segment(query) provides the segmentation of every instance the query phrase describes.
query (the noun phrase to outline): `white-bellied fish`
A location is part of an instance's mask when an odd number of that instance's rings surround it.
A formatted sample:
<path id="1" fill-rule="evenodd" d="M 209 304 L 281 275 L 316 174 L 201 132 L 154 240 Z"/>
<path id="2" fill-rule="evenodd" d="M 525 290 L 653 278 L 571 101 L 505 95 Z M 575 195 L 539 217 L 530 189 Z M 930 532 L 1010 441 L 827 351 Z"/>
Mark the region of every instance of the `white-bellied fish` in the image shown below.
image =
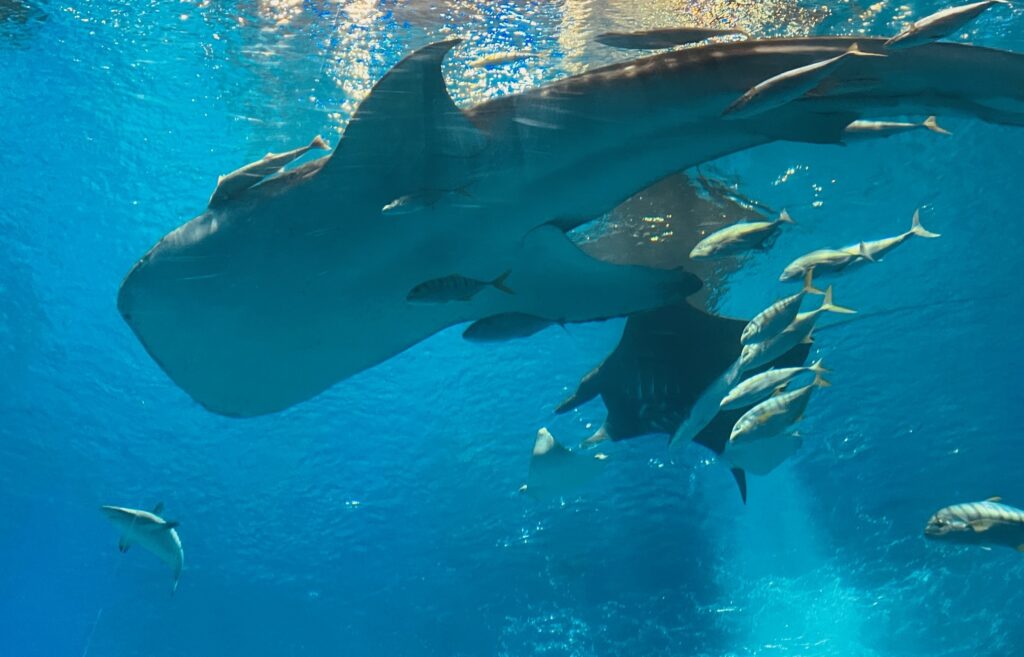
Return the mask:
<path id="1" fill-rule="evenodd" d="M 813 287 L 813 269 L 808 269 L 804 276 L 804 288 L 799 292 L 777 301 L 751 319 L 745 327 L 741 335 L 741 344 L 752 344 L 774 336 L 780 333 L 788 327 L 796 317 L 799 312 L 801 304 L 807 293 L 823 295 L 824 292 Z"/>
<path id="2" fill-rule="evenodd" d="M 152 512 L 122 507 L 105 505 L 100 508 L 109 520 L 121 531 L 119 549 L 123 554 L 135 543 L 156 556 L 174 569 L 174 580 L 172 592 L 176 591 L 183 566 L 183 551 L 180 539 L 175 529 L 179 524 L 173 521 L 169 522 L 159 516 L 163 509 L 163 503 L 157 505 Z"/>
<path id="3" fill-rule="evenodd" d="M 817 372 L 813 381 L 807 385 L 769 398 L 753 407 L 736 421 L 730 435 L 730 442 L 752 440 L 777 435 L 802 418 L 814 390 L 819 387 L 827 387 L 831 385 Z"/>
<path id="4" fill-rule="evenodd" d="M 329 146 L 320 136 L 316 136 L 308 145 L 283 153 L 268 153 L 261 159 L 244 166 L 230 173 L 218 178 L 218 183 L 209 201 L 208 205 L 212 207 L 222 204 L 236 197 L 261 182 L 266 178 L 281 171 L 284 167 L 314 149 L 328 150 Z"/>
<path id="5" fill-rule="evenodd" d="M 836 70 L 852 57 L 885 57 L 881 54 L 862 52 L 854 42 L 845 53 L 838 56 L 783 72 L 759 83 L 745 93 L 725 109 L 721 115 L 725 118 L 745 118 L 757 115 L 787 104 L 805 95 L 831 76 Z"/>
<path id="6" fill-rule="evenodd" d="M 415 303 L 423 303 L 427 304 L 469 301 L 485 288 L 492 287 L 499 291 L 509 294 L 516 293 L 504 283 L 512 271 L 507 271 L 490 281 L 483 281 L 456 274 L 426 281 L 414 287 L 407 296 L 407 301 Z"/>
<path id="7" fill-rule="evenodd" d="M 537 499 L 546 499 L 567 495 L 587 485 L 602 472 L 607 457 L 604 453 L 592 454 L 584 454 L 569 450 L 556 441 L 552 434 L 544 427 L 538 431 L 531 458 L 527 483 L 519 491 Z"/>
<path id="8" fill-rule="evenodd" d="M 990 546 L 996 545 L 1009 547 L 1024 553 L 1024 510 L 1000 503 L 1001 498 L 994 497 L 982 502 L 958 504 L 940 509 L 929 520 L 924 531 L 926 538 L 957 543 Z"/>
<path id="9" fill-rule="evenodd" d="M 780 276 L 780 281 L 784 282 L 798 279 L 805 276 L 808 271 L 813 271 L 816 276 L 838 273 L 852 263 L 863 260 L 874 261 L 865 243 L 861 242 L 854 250 L 849 247 L 838 249 L 820 249 L 801 256 L 789 264 Z"/>
<path id="10" fill-rule="evenodd" d="M 795 224 L 786 210 L 782 210 L 778 218 L 774 221 L 762 221 L 742 222 L 731 225 L 714 232 L 701 240 L 698 244 L 694 246 L 689 255 L 690 259 L 701 259 L 730 256 L 761 247 L 766 240 L 777 233 L 783 223 Z"/>
<path id="11" fill-rule="evenodd" d="M 601 34 L 595 37 L 595 41 L 604 45 L 621 49 L 647 50 L 668 48 L 695 43 L 712 38 L 737 35 L 746 36 L 745 32 L 739 29 L 684 27 L 682 28 L 664 28 L 630 32 L 609 32 Z"/>
<path id="12" fill-rule="evenodd" d="M 485 55 L 470 62 L 469 65 L 474 68 L 484 68 L 500 66 L 538 57 L 538 54 L 530 51 L 510 51 L 508 52 L 502 52 Z"/>
<path id="13" fill-rule="evenodd" d="M 936 116 L 930 116 L 920 123 L 888 121 L 856 120 L 849 124 L 844 131 L 843 141 L 845 142 L 884 138 L 909 131 L 926 130 L 943 135 L 951 135 L 952 133 L 938 125 Z"/>
<path id="14" fill-rule="evenodd" d="M 889 252 L 897 247 L 912 236 L 927 238 L 939 238 L 940 234 L 929 231 L 921 225 L 918 209 L 913 214 L 911 229 L 897 236 L 872 241 L 868 241 L 852 246 L 844 247 L 843 251 L 860 254 L 862 250 L 867 253 L 869 260 L 879 261 Z"/>
<path id="15" fill-rule="evenodd" d="M 965 26 L 991 7 L 998 4 L 1011 5 L 1007 0 L 986 0 L 981 2 L 977 2 L 941 10 L 915 22 L 907 28 L 885 42 L 885 47 L 889 49 L 899 49 L 915 47 L 947 37 Z"/>
<path id="16" fill-rule="evenodd" d="M 798 313 L 791 324 L 779 334 L 758 342 L 744 345 L 738 364 L 740 371 L 747 371 L 766 364 L 780 357 L 802 342 L 810 342 L 813 329 L 818 317 L 824 312 L 836 312 L 850 314 L 856 311 L 838 306 L 832 303 L 832 286 L 827 289 L 821 306 L 813 311 Z"/>
<path id="17" fill-rule="evenodd" d="M 830 372 L 820 364 L 820 359 L 809 366 L 771 369 L 744 380 L 737 384 L 720 403 L 720 410 L 738 409 L 761 402 L 784 388 L 794 378 L 805 373 L 813 373 L 816 377 Z"/>

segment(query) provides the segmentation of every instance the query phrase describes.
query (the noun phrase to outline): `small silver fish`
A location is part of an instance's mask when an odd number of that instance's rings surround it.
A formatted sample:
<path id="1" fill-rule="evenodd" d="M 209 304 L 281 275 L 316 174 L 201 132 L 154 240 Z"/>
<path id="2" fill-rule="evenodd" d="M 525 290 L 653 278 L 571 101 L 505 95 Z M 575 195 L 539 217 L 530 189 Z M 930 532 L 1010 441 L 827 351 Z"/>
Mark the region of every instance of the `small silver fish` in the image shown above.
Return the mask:
<path id="1" fill-rule="evenodd" d="M 426 281 L 414 287 L 407 296 L 408 302 L 430 304 L 456 301 L 465 302 L 470 300 L 486 287 L 492 287 L 507 294 L 514 294 L 513 290 L 506 286 L 505 282 L 512 271 L 506 271 L 491 281 L 482 281 L 456 274 Z"/>
<path id="2" fill-rule="evenodd" d="M 862 242 L 858 245 L 856 251 L 844 249 L 820 249 L 801 256 L 789 264 L 780 276 L 780 281 L 785 282 L 804 277 L 808 271 L 814 270 L 815 275 L 840 272 L 853 262 L 863 260 L 874 261 L 867 248 L 866 244 Z"/>
<path id="3" fill-rule="evenodd" d="M 212 195 L 208 204 L 212 207 L 232 199 L 259 183 L 268 176 L 278 173 L 283 167 L 314 149 L 326 150 L 330 147 L 320 136 L 316 136 L 308 145 L 294 150 L 279 154 L 267 153 L 263 158 L 218 178 L 218 183 Z"/>
<path id="4" fill-rule="evenodd" d="M 952 133 L 938 125 L 936 116 L 930 116 L 920 123 L 857 120 L 845 127 L 843 141 L 847 142 L 888 137 L 905 132 L 923 129 L 942 135 L 951 135 Z"/>
<path id="5" fill-rule="evenodd" d="M 948 36 L 963 27 L 995 4 L 1011 5 L 1007 0 L 986 0 L 983 1 L 945 9 L 930 15 L 915 22 L 910 26 L 885 42 L 885 47 L 891 49 L 901 49 L 915 47 L 941 39 Z"/>
<path id="6" fill-rule="evenodd" d="M 751 377 L 736 385 L 720 403 L 720 410 L 738 409 L 758 403 L 766 399 L 776 392 L 782 389 L 794 378 L 805 373 L 812 373 L 819 376 L 829 372 L 821 363 L 820 359 L 809 366 L 771 369 Z"/>
<path id="7" fill-rule="evenodd" d="M 863 242 L 859 245 L 844 247 L 842 250 L 852 253 L 856 251 L 859 255 L 862 249 L 869 255 L 868 260 L 879 261 L 890 251 L 897 247 L 912 236 L 932 239 L 940 237 L 940 234 L 931 232 L 924 228 L 920 222 L 919 209 L 913 215 L 911 228 L 906 232 L 896 236 L 873 241 Z"/>
<path id="8" fill-rule="evenodd" d="M 607 46 L 623 49 L 643 50 L 668 48 L 695 43 L 711 38 L 736 35 L 746 36 L 746 32 L 736 29 L 684 27 L 682 28 L 664 28 L 631 32 L 610 32 L 601 34 L 595 37 L 595 41 Z"/>
<path id="9" fill-rule="evenodd" d="M 958 504 L 940 509 L 929 520 L 924 531 L 926 538 L 964 544 L 971 544 L 984 546 L 1001 545 L 1024 553 L 1024 510 L 999 503 L 1002 498 L 994 497 L 982 502 Z"/>
<path id="10" fill-rule="evenodd" d="M 745 118 L 764 113 L 798 99 L 815 88 L 830 76 L 852 57 L 884 57 L 886 55 L 862 52 L 855 42 L 842 54 L 832 58 L 793 69 L 774 76 L 756 85 L 727 107 L 722 113 L 723 118 Z"/>
<path id="11" fill-rule="evenodd" d="M 825 293 L 813 286 L 813 269 L 807 269 L 804 278 L 804 288 L 796 294 L 780 299 L 751 319 L 745 327 L 741 335 L 741 344 L 753 344 L 780 333 L 788 327 L 797 316 L 803 299 L 808 293 L 821 295 Z"/>
<path id="12" fill-rule="evenodd" d="M 773 221 L 765 221 L 743 222 L 734 224 L 721 229 L 707 236 L 694 246 L 689 255 L 690 259 L 703 259 L 728 256 L 738 254 L 761 246 L 766 240 L 777 232 L 783 223 L 795 224 L 786 210 L 782 210 L 777 220 Z"/>
<path id="13" fill-rule="evenodd" d="M 509 51 L 485 55 L 470 62 L 468 65 L 474 68 L 483 68 L 499 66 L 538 57 L 536 53 L 525 51 Z"/>
<path id="14" fill-rule="evenodd" d="M 754 406 L 736 421 L 730 435 L 730 441 L 747 441 L 777 435 L 802 417 L 814 390 L 819 387 L 827 387 L 832 385 L 822 377 L 820 373 L 816 373 L 813 382 L 800 388 L 774 396 Z"/>
<path id="15" fill-rule="evenodd" d="M 770 362 L 784 355 L 799 344 L 811 342 L 811 336 L 818 317 L 824 312 L 836 312 L 850 314 L 856 312 L 850 309 L 837 306 L 833 303 L 831 285 L 826 291 L 822 304 L 818 309 L 804 313 L 798 313 L 791 324 L 779 334 L 756 343 L 747 344 L 743 347 L 738 364 L 740 371 L 748 371 Z"/>

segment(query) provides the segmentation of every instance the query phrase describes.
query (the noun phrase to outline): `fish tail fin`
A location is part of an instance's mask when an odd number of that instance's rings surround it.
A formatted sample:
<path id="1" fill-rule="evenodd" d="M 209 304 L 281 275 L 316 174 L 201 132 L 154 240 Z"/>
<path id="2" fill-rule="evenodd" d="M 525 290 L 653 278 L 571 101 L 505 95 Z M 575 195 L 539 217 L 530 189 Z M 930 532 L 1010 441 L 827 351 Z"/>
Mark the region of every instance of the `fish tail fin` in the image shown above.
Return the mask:
<path id="1" fill-rule="evenodd" d="M 739 468 L 732 468 L 731 472 L 738 486 L 743 504 L 745 505 L 747 501 L 747 485 L 745 471 Z"/>
<path id="2" fill-rule="evenodd" d="M 866 243 L 862 241 L 859 245 L 858 252 L 858 256 L 867 260 L 871 262 L 876 262 L 876 260 L 871 254 L 867 247 Z"/>
<path id="3" fill-rule="evenodd" d="M 309 149 L 329 150 L 331 148 L 326 141 L 319 135 L 316 135 L 309 145 Z"/>
<path id="4" fill-rule="evenodd" d="M 930 131 L 947 136 L 952 134 L 951 132 L 943 128 L 937 123 L 937 117 L 934 115 L 928 117 L 923 121 L 922 126 Z"/>
<path id="5" fill-rule="evenodd" d="M 806 293 L 818 295 L 824 295 L 825 292 L 813 286 L 813 268 L 808 268 L 805 274 L 804 279 L 803 291 Z"/>
<path id="6" fill-rule="evenodd" d="M 941 236 L 940 234 L 929 231 L 922 226 L 919 215 L 919 209 L 913 214 L 912 225 L 910 231 L 913 235 L 925 238 L 937 238 Z"/>
<path id="7" fill-rule="evenodd" d="M 878 53 L 874 53 L 866 52 L 861 50 L 858 43 L 854 42 L 847 50 L 845 54 L 856 56 L 865 57 L 886 57 L 885 54 Z"/>
<path id="8" fill-rule="evenodd" d="M 515 292 L 504 283 L 511 273 L 511 270 L 507 270 L 489 283 L 498 290 L 507 294 L 515 294 Z"/>
<path id="9" fill-rule="evenodd" d="M 812 364 L 809 368 L 809 371 L 813 372 L 817 377 L 822 375 L 826 373 L 830 373 L 832 371 L 822 366 L 822 359 L 819 359 Z"/>
<path id="10" fill-rule="evenodd" d="M 826 290 L 824 299 L 821 308 L 822 311 L 844 314 L 855 314 L 857 311 L 833 304 L 832 288 L 831 284 Z"/>
<path id="11" fill-rule="evenodd" d="M 832 384 L 823 377 L 821 372 L 816 372 L 814 380 L 812 383 L 813 386 L 818 387 L 831 387 Z"/>
<path id="12" fill-rule="evenodd" d="M 792 218 L 786 209 L 782 209 L 779 216 L 777 221 L 780 223 L 797 224 Z"/>

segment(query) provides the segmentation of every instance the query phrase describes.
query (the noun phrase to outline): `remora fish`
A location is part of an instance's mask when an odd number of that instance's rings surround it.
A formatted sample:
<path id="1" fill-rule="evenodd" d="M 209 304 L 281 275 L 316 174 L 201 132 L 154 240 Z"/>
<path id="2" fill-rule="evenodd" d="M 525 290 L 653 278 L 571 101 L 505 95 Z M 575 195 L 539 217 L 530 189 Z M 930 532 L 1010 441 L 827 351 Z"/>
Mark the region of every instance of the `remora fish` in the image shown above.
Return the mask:
<path id="1" fill-rule="evenodd" d="M 721 229 L 707 236 L 694 246 L 689 255 L 690 259 L 698 259 L 729 256 L 744 252 L 748 250 L 760 247 L 768 238 L 776 234 L 782 223 L 795 223 L 786 210 L 782 210 L 777 220 L 767 221 L 741 222 Z"/>
<path id="2" fill-rule="evenodd" d="M 456 274 L 426 281 L 414 287 L 407 296 L 408 301 L 416 303 L 445 303 L 454 301 L 465 302 L 470 300 L 486 287 L 492 287 L 507 294 L 516 294 L 504 283 L 512 271 L 506 271 L 491 281 L 482 281 Z"/>
<path id="3" fill-rule="evenodd" d="M 183 566 L 183 550 L 176 529 L 178 522 L 169 522 L 160 517 L 163 507 L 162 503 L 157 505 L 152 512 L 122 507 L 105 505 L 100 508 L 107 517 L 121 532 L 119 550 L 123 553 L 136 543 L 174 568 L 174 580 L 172 592 L 176 591 Z"/>
<path id="4" fill-rule="evenodd" d="M 556 323 L 550 320 L 523 313 L 503 313 L 478 320 L 465 329 L 462 335 L 464 339 L 474 342 L 494 342 L 527 337 L 535 334 Z"/>
<path id="5" fill-rule="evenodd" d="M 936 43 L 889 53 L 888 59 L 854 57 L 831 77 L 844 93 L 812 95 L 774 110 L 770 121 L 723 120 L 721 111 L 749 88 L 768 77 L 843 54 L 855 40 L 867 52 L 882 52 L 882 38 L 813 37 L 722 42 L 623 62 L 460 109 L 448 95 L 441 62 L 456 42 L 430 44 L 403 59 L 374 86 L 352 117 L 332 154 L 268 178 L 224 203 L 214 204 L 158 241 L 129 271 L 118 292 L 118 311 L 154 361 L 184 391 L 208 410 L 237 418 L 276 412 L 314 397 L 340 381 L 376 365 L 448 327 L 510 311 L 573 322 L 620 316 L 678 303 L 701 286 L 693 276 L 680 272 L 601 262 L 581 252 L 565 232 L 608 212 L 627 198 L 674 173 L 726 155 L 779 140 L 836 144 L 850 121 L 890 116 L 895 106 L 905 115 L 957 114 L 1009 126 L 1024 126 L 1024 55 L 960 44 Z M 414 285 L 452 273 L 514 270 L 515 295 L 481 294 L 470 304 L 409 304 L 405 298 Z M 473 207 L 457 206 L 419 222 L 419 215 L 382 221 L 381 208 L 397 198 L 426 189 L 460 189 L 472 183 Z"/>
<path id="6" fill-rule="evenodd" d="M 804 373 L 813 373 L 817 377 L 830 372 L 821 365 L 820 359 L 810 366 L 770 369 L 762 373 L 747 378 L 734 387 L 720 403 L 720 408 L 724 410 L 741 408 L 761 402 L 783 388 L 794 378 Z"/>
<path id="7" fill-rule="evenodd" d="M 930 116 L 920 123 L 899 122 L 887 121 L 870 121 L 860 120 L 852 122 L 844 131 L 844 141 L 858 141 L 867 139 L 884 138 L 905 132 L 925 129 L 938 134 L 951 135 L 952 133 L 939 126 L 935 116 Z"/>
<path id="8" fill-rule="evenodd" d="M 937 12 L 915 22 L 909 27 L 885 42 L 886 49 L 901 49 L 914 47 L 941 39 L 957 31 L 994 5 L 998 4 L 1011 5 L 1007 0 L 987 0 L 983 1 L 949 8 Z"/>
<path id="9" fill-rule="evenodd" d="M 745 327 L 741 335 L 741 344 L 753 344 L 774 336 L 786 329 L 796 317 L 799 312 L 802 301 L 807 293 L 824 295 L 823 291 L 814 288 L 812 280 L 813 270 L 808 268 L 804 276 L 804 285 L 802 290 L 796 294 L 780 299 L 751 319 Z"/>
<path id="10" fill-rule="evenodd" d="M 967 503 L 950 506 L 939 510 L 929 520 L 924 531 L 925 536 L 930 539 L 966 544 L 987 546 L 994 545 L 1006 546 L 1024 553 L 1024 510 L 999 503 L 1002 498 L 994 497 L 982 502 Z"/>
<path id="11" fill-rule="evenodd" d="M 551 433 L 544 427 L 538 431 L 531 458 L 527 483 L 519 490 L 539 500 L 567 495 L 587 485 L 602 472 L 606 455 L 599 453 L 594 455 L 577 453 L 569 450 L 557 442 Z"/>
<path id="12" fill-rule="evenodd" d="M 779 434 L 802 417 L 813 392 L 817 387 L 827 387 L 831 385 L 817 372 L 813 382 L 800 388 L 774 396 L 758 404 L 746 412 L 735 424 L 730 435 L 730 443 L 754 440 Z"/>
<path id="13" fill-rule="evenodd" d="M 881 54 L 864 52 L 859 49 L 857 43 L 853 43 L 846 52 L 838 56 L 789 70 L 760 82 L 750 89 L 723 111 L 723 117 L 736 119 L 749 117 L 764 113 L 789 103 L 805 95 L 835 73 L 838 68 L 854 57 L 885 57 Z"/>
<path id="14" fill-rule="evenodd" d="M 862 242 L 854 248 L 847 247 L 840 249 L 820 249 L 801 256 L 789 264 L 780 276 L 780 281 L 784 282 L 794 280 L 806 276 L 807 272 L 812 271 L 818 276 L 827 274 L 840 272 L 852 263 L 863 260 L 874 261 L 865 243 Z"/>
<path id="15" fill-rule="evenodd" d="M 716 179 L 709 179 L 701 172 L 700 167 L 696 167 L 697 181 L 707 194 L 714 200 L 725 205 L 734 204 L 742 208 L 765 216 L 769 216 L 776 213 L 773 209 L 759 202 L 744 195 L 724 182 Z"/>
<path id="16" fill-rule="evenodd" d="M 863 242 L 859 245 L 844 247 L 844 251 L 861 254 L 862 250 L 867 253 L 869 260 L 876 261 L 880 260 L 890 251 L 894 249 L 913 236 L 925 238 L 939 238 L 940 234 L 931 232 L 924 228 L 920 221 L 919 210 L 915 210 L 912 220 L 912 226 L 908 231 L 896 236 L 879 240 Z"/>
<path id="17" fill-rule="evenodd" d="M 760 342 L 744 345 L 740 357 L 738 364 L 741 373 L 764 365 L 784 355 L 800 343 L 810 342 L 813 329 L 818 317 L 824 312 L 835 312 L 847 314 L 851 314 L 855 311 L 832 304 L 832 286 L 827 289 L 821 306 L 813 311 L 797 314 L 792 323 L 780 333 Z"/>
<path id="18" fill-rule="evenodd" d="M 735 29 L 685 27 L 683 28 L 665 28 L 631 32 L 610 32 L 601 34 L 595 37 L 595 41 L 607 46 L 623 49 L 636 49 L 640 50 L 668 48 L 695 43 L 711 38 L 735 35 L 747 36 L 743 30 Z"/>
<path id="19" fill-rule="evenodd" d="M 316 136 L 308 145 L 294 150 L 279 154 L 267 153 L 263 158 L 218 178 L 218 183 L 208 203 L 211 207 L 225 203 L 261 182 L 265 178 L 279 172 L 288 164 L 301 157 L 313 149 L 325 150 L 330 149 L 328 145 L 320 136 Z"/>
<path id="20" fill-rule="evenodd" d="M 476 68 L 482 68 L 503 65 L 537 57 L 537 54 L 529 51 L 510 51 L 485 55 L 470 62 L 470 66 Z"/>

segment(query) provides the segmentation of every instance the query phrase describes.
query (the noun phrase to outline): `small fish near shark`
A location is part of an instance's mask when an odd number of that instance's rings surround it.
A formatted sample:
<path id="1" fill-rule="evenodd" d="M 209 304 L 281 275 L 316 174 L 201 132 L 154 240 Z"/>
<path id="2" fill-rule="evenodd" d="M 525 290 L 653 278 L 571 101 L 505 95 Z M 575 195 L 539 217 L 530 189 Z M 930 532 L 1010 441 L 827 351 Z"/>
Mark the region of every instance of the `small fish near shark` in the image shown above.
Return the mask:
<path id="1" fill-rule="evenodd" d="M 455 301 L 468 302 L 484 289 L 489 287 L 506 294 L 515 294 L 514 290 L 508 287 L 505 282 L 512 271 L 507 271 L 490 281 L 482 281 L 455 274 L 427 281 L 418 285 L 411 290 L 407 296 L 407 300 L 412 303 L 445 303 Z"/>
<path id="2" fill-rule="evenodd" d="M 1008 126 L 1024 126 L 1024 55 L 941 41 L 903 49 L 887 49 L 879 37 L 814 37 L 719 42 L 608 66 L 460 109 L 448 94 L 440 65 L 457 40 L 428 45 L 407 56 L 378 82 L 356 110 L 335 150 L 328 156 L 256 180 L 279 162 L 254 163 L 228 176 L 201 214 L 165 235 L 130 269 L 118 292 L 117 309 L 152 358 L 180 388 L 207 409 L 226 416 L 247 417 L 276 412 L 313 397 L 342 380 L 390 358 L 447 327 L 504 313 L 522 313 L 550 320 L 573 322 L 628 315 L 682 302 L 701 282 L 683 271 L 610 264 L 586 256 L 565 233 L 604 214 L 624 200 L 669 175 L 725 155 L 780 140 L 840 145 L 850 122 L 890 116 L 896 104 L 904 114 L 950 113 Z M 410 304 L 406 295 L 419 284 L 453 274 L 485 282 L 511 270 L 516 294 L 479 294 L 464 303 Z M 830 88 L 796 98 L 772 84 L 755 117 L 723 112 L 762 81 L 846 56 L 827 76 Z M 429 190 L 460 190 L 470 193 L 473 203 L 426 203 L 411 215 L 382 216 L 381 209 L 395 200 Z M 847 55 L 854 44 L 871 57 Z"/>
<path id="3" fill-rule="evenodd" d="M 121 533 L 119 544 L 120 553 L 127 552 L 131 546 L 137 545 L 156 556 L 162 561 L 173 568 L 174 578 L 172 593 L 177 590 L 184 559 L 182 545 L 176 529 L 179 523 L 165 520 L 159 515 L 163 509 L 163 503 L 156 505 L 152 512 L 124 507 L 104 505 L 100 508 L 104 514 Z"/>
<path id="4" fill-rule="evenodd" d="M 936 134 L 948 136 L 953 134 L 939 125 L 935 116 L 929 116 L 923 122 L 915 123 L 892 121 L 866 121 L 860 120 L 850 123 L 844 131 L 844 142 L 862 141 L 889 137 L 907 132 L 926 130 Z"/>
<path id="5" fill-rule="evenodd" d="M 1001 498 L 993 497 L 981 502 L 966 503 L 949 506 L 941 509 L 931 516 L 924 530 L 925 537 L 935 541 L 984 546 L 1005 546 L 1024 553 L 1024 510 L 1001 503 Z"/>
<path id="6" fill-rule="evenodd" d="M 996 5 L 1012 6 L 1007 0 L 984 0 L 984 1 L 948 8 L 937 12 L 915 22 L 909 27 L 885 42 L 885 48 L 890 49 L 897 49 L 917 47 L 946 37 L 958 31 L 990 8 Z"/>
<path id="7" fill-rule="evenodd" d="M 759 221 L 741 222 L 721 229 L 709 235 L 696 245 L 690 252 L 690 259 L 714 258 L 740 254 L 753 249 L 762 248 L 765 242 L 777 234 L 782 224 L 791 224 L 795 223 L 786 210 L 782 210 L 777 219 L 773 221 Z"/>

